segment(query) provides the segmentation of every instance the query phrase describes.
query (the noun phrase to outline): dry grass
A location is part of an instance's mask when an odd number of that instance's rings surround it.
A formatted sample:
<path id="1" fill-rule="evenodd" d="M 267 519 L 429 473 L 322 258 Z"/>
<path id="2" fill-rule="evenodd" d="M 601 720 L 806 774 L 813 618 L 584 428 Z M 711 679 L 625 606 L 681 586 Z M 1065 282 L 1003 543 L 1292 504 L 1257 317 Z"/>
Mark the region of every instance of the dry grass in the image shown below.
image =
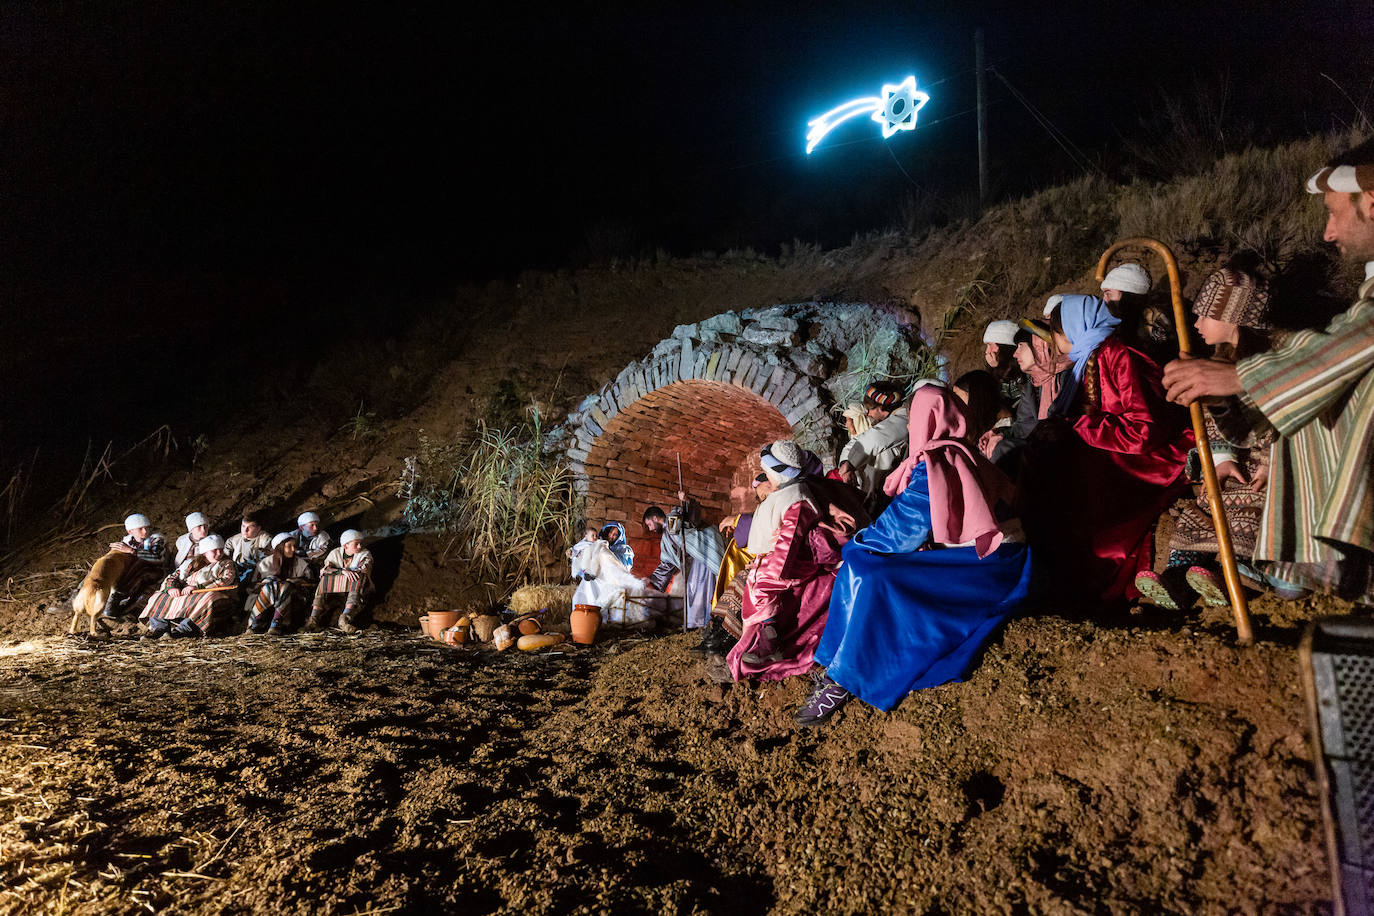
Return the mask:
<path id="1" fill-rule="evenodd" d="M 542 620 L 545 627 L 549 628 L 565 622 L 569 619 L 572 608 L 572 600 L 576 587 L 572 585 L 528 585 L 517 589 L 511 596 L 507 606 L 514 614 L 527 614 L 545 610 Z"/>

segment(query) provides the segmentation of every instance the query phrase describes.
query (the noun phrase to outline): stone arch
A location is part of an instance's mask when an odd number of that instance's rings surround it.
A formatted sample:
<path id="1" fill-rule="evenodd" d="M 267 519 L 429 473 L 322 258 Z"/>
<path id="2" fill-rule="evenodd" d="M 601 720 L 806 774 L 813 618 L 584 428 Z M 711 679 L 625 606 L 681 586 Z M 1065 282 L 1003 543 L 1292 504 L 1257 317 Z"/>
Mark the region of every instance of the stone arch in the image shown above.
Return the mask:
<path id="1" fill-rule="evenodd" d="M 657 539 L 644 537 L 640 523 L 644 506 L 676 500 L 676 452 L 682 451 L 685 483 L 712 519 L 747 506 L 752 497 L 746 486 L 754 474 L 760 445 L 790 435 L 832 467 L 845 434 L 830 408 L 857 395 L 867 373 L 887 371 L 889 351 L 907 360 L 923 346 L 915 316 L 900 307 L 813 302 L 722 313 L 699 323 L 679 326 L 647 356 L 625 367 L 613 380 L 586 398 L 549 437 L 547 447 L 567 459 L 587 500 L 588 519 L 624 521 L 637 555 L 636 572 L 643 574 L 657 562 Z M 876 348 L 884 357 L 878 363 L 871 357 Z"/>

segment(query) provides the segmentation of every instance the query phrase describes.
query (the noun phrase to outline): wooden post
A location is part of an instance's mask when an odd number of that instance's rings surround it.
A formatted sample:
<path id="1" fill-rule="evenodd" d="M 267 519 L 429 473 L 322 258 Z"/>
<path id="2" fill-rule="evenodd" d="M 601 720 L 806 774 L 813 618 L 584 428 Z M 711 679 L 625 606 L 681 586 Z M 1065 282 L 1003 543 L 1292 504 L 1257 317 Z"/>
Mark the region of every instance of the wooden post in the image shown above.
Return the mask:
<path id="1" fill-rule="evenodd" d="M 979 26 L 975 32 L 975 59 L 977 107 L 978 162 L 979 176 L 979 195 L 980 207 L 985 207 L 989 197 L 986 87 L 986 72 L 984 46 L 984 30 Z"/>

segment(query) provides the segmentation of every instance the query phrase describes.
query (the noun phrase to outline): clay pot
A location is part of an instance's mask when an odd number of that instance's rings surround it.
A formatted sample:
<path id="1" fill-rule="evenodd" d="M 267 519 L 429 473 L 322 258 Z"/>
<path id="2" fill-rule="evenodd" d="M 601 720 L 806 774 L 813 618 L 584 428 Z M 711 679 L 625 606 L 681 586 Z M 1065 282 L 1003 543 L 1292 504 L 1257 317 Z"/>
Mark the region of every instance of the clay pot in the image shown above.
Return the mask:
<path id="1" fill-rule="evenodd" d="M 485 642 L 491 641 L 493 633 L 501 624 L 501 618 L 497 614 L 476 615 L 472 620 L 472 634 L 478 641 Z"/>
<path id="2" fill-rule="evenodd" d="M 542 632 L 542 626 L 538 620 L 532 616 L 519 620 L 517 624 L 520 635 L 534 635 Z"/>
<path id="3" fill-rule="evenodd" d="M 594 645 L 596 634 L 601 623 L 600 608 L 594 605 L 579 605 L 574 606 L 569 619 L 573 642 L 583 645 Z"/>
<path id="4" fill-rule="evenodd" d="M 430 611 L 429 616 L 429 630 L 431 637 L 437 640 L 442 640 L 443 631 L 455 625 L 460 615 L 460 611 Z"/>
<path id="5" fill-rule="evenodd" d="M 421 615 L 419 618 L 419 624 L 422 635 L 427 638 L 432 638 L 429 627 L 429 615 Z"/>
<path id="6" fill-rule="evenodd" d="M 445 644 L 452 646 L 462 645 L 468 640 L 468 627 L 456 625 L 443 631 L 442 640 Z"/>

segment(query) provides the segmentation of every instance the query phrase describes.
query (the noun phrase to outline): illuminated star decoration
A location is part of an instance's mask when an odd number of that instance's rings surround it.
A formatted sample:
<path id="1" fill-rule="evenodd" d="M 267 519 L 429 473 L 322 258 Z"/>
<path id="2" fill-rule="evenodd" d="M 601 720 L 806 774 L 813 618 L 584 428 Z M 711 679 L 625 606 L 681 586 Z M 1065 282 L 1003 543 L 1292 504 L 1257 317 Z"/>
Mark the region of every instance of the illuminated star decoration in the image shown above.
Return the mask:
<path id="1" fill-rule="evenodd" d="M 808 156 L 830 131 L 853 117 L 871 113 L 871 118 L 880 125 L 885 139 L 900 131 L 914 130 L 919 110 L 929 101 L 929 95 L 917 89 L 915 76 L 908 76 L 900 84 L 884 84 L 881 96 L 859 98 L 843 104 L 808 122 L 807 151 Z"/>

